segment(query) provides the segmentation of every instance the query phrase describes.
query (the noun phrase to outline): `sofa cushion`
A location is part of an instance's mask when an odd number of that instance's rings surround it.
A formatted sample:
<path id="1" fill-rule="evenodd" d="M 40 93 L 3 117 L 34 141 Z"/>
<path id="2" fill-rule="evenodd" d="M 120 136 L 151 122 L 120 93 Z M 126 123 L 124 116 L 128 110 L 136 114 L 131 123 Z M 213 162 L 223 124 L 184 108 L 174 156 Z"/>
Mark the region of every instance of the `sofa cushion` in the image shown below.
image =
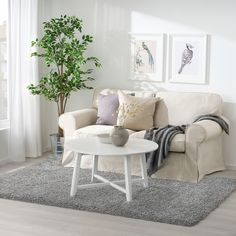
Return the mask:
<path id="1" fill-rule="evenodd" d="M 118 115 L 117 111 L 119 106 L 119 102 L 118 97 L 116 94 L 106 95 L 100 94 L 98 97 L 98 111 L 97 115 L 98 117 L 96 123 L 96 124 L 103 125 L 115 125 L 117 121 L 117 115 Z"/>
<path id="2" fill-rule="evenodd" d="M 178 125 L 191 124 L 198 116 L 203 115 L 209 114 L 222 115 L 222 107 L 223 103 L 221 98 L 218 94 L 208 93 L 186 92 L 180 92 L 162 91 L 156 93 L 156 96 L 160 97 L 161 101 L 158 104 L 154 118 L 154 123 L 155 127 L 162 127 L 169 124 L 172 125 Z"/>
<path id="3" fill-rule="evenodd" d="M 109 89 L 111 88 L 101 89 L 98 88 L 94 90 L 93 98 L 92 100 L 93 108 L 98 108 L 98 98 L 100 94 L 107 95 L 116 94 L 118 93 L 118 89 Z M 141 97 L 145 98 L 150 97 L 155 97 L 155 92 L 151 91 L 144 91 L 126 90 L 121 90 L 126 94 L 131 94 L 136 97 Z"/>
<path id="4" fill-rule="evenodd" d="M 106 133 L 110 133 L 113 128 L 113 126 L 103 125 L 90 125 L 76 130 L 73 135 L 75 137 L 81 137 L 81 136 L 86 138 L 87 137 L 92 135 L 93 136 L 97 135 L 98 134 Z M 130 135 L 131 134 L 135 132 L 135 131 L 127 129 Z"/>
<path id="5" fill-rule="evenodd" d="M 177 134 L 173 139 L 171 143 L 170 150 L 172 152 L 184 153 L 185 151 L 185 134 Z M 143 130 L 142 131 L 136 132 L 131 134 L 130 137 L 131 138 L 144 138 L 145 132 L 147 131 Z"/>
<path id="6" fill-rule="evenodd" d="M 120 125 L 128 129 L 137 130 L 142 130 L 147 129 L 153 127 L 153 118 L 156 106 L 157 98 L 143 98 L 131 96 L 126 94 L 121 91 L 118 91 L 119 103 L 118 115 L 117 120 L 117 125 Z"/>

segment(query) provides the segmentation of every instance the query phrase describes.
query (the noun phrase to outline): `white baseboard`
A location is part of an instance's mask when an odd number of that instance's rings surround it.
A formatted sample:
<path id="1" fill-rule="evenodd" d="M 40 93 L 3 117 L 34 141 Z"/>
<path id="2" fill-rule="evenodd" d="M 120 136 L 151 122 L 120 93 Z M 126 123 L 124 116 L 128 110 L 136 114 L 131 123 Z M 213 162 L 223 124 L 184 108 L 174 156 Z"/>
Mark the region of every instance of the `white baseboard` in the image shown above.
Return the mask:
<path id="1" fill-rule="evenodd" d="M 231 170 L 236 170 L 236 166 L 234 165 L 226 165 L 226 169 Z"/>

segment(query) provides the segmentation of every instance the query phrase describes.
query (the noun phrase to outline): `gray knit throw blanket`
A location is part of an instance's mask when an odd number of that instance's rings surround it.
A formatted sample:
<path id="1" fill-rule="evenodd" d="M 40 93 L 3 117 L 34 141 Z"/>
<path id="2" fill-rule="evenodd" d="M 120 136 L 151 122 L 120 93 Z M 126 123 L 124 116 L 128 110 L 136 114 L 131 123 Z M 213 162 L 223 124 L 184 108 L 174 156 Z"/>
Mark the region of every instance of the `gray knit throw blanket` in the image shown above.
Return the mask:
<path id="1" fill-rule="evenodd" d="M 150 176 L 156 172 L 158 170 L 166 156 L 167 156 L 170 149 L 170 145 L 172 140 L 175 136 L 176 135 L 181 133 L 184 134 L 186 129 L 187 125 L 176 126 L 170 125 L 166 125 L 168 126 L 157 128 L 152 128 L 146 131 L 144 138 L 148 140 L 152 140 L 158 144 L 158 149 L 149 153 L 146 154 L 147 168 L 148 176 Z M 229 126 L 225 120 L 218 116 L 209 114 L 211 115 L 203 115 L 198 117 L 194 122 L 200 121 L 203 120 L 211 120 L 217 122 L 226 133 L 229 134 Z"/>

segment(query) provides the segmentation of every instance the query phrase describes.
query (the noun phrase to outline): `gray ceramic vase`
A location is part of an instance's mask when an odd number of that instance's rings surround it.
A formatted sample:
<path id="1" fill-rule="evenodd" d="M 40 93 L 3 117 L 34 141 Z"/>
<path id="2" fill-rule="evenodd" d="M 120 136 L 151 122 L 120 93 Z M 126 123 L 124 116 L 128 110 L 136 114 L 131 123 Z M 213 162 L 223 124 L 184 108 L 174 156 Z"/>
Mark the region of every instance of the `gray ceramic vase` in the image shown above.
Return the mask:
<path id="1" fill-rule="evenodd" d="M 127 142 L 129 138 L 129 134 L 127 130 L 124 127 L 120 126 L 116 126 L 118 125 L 114 126 L 111 132 L 111 139 L 112 143 L 116 146 L 124 146 Z"/>

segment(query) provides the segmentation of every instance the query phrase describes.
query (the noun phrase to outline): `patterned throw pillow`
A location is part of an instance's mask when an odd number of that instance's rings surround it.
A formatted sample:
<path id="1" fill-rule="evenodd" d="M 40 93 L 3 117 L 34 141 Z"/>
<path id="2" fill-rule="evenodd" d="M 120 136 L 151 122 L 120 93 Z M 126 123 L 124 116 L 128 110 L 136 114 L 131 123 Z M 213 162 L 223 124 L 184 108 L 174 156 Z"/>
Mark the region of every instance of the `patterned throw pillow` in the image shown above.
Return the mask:
<path id="1" fill-rule="evenodd" d="M 117 94 L 105 95 L 100 94 L 98 97 L 98 117 L 96 123 L 96 124 L 103 125 L 115 125 L 117 121 L 117 112 L 119 105 L 118 95 Z"/>
<path id="2" fill-rule="evenodd" d="M 156 106 L 156 104 L 159 100 L 159 98 L 148 97 L 137 97 L 131 96 L 126 94 L 121 91 L 118 91 L 119 103 L 117 122 L 117 125 L 120 125 L 128 129 L 139 131 L 137 130 L 144 130 L 153 127 L 154 119 L 154 114 Z"/>

